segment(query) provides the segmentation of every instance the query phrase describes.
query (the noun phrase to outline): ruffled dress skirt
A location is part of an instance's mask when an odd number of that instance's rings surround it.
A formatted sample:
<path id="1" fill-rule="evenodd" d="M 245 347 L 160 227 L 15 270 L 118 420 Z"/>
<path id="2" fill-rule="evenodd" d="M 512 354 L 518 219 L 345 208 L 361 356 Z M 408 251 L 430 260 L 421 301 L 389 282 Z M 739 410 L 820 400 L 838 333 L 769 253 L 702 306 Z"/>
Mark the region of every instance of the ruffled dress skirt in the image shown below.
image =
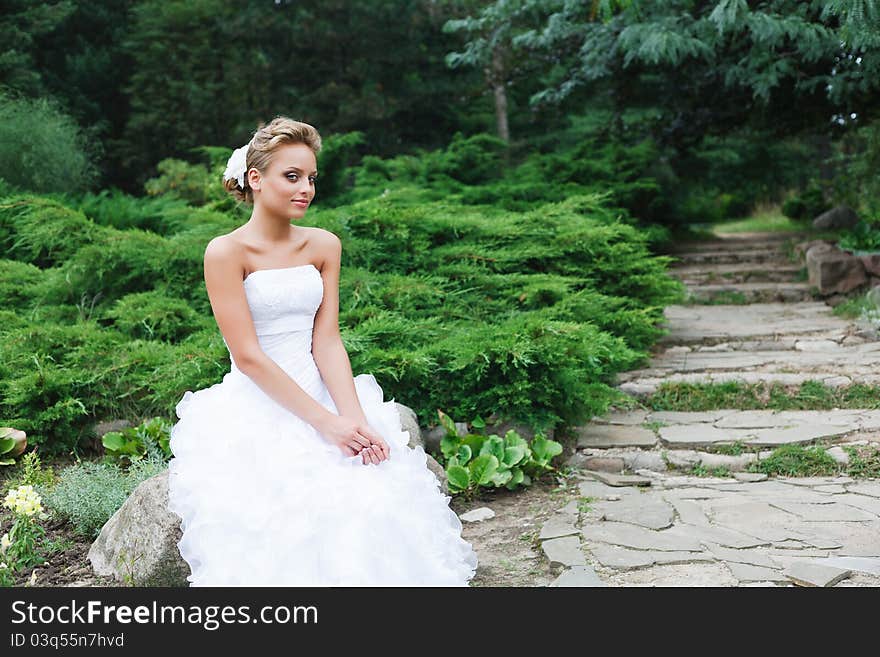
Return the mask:
<path id="1" fill-rule="evenodd" d="M 191 586 L 467 586 L 478 564 L 472 546 L 460 536 L 462 527 L 435 475 L 427 468 L 424 449 L 408 447 L 409 434 L 404 430 L 393 400 L 385 402 L 382 389 L 372 375 L 362 374 L 354 378 L 357 394 L 370 426 L 381 434 L 392 449 L 389 460 L 365 466 L 359 457 L 347 457 L 304 421 L 270 398 L 234 365 L 222 382 L 195 392 L 187 390 L 175 408 L 178 418 L 171 435 L 172 458 L 169 468 L 169 508 L 181 518 L 182 538 L 178 544 L 181 555 L 191 568 Z M 330 411 L 338 412 L 311 356 L 311 329 L 260 337 L 262 348 L 301 386 Z"/>

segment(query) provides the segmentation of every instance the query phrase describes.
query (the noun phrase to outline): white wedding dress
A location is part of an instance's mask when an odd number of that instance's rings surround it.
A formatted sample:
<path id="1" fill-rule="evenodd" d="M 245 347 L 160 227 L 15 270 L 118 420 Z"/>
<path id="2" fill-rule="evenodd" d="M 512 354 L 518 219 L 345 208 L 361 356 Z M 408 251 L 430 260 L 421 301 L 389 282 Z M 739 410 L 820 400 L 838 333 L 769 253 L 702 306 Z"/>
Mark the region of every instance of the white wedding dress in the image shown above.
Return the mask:
<path id="1" fill-rule="evenodd" d="M 183 535 L 177 547 L 192 571 L 188 579 L 192 586 L 467 586 L 478 564 L 472 546 L 460 536 L 462 525 L 426 464 L 423 448 L 410 448 L 393 400 L 384 402 L 382 389 L 371 374 L 354 376 L 357 394 L 370 426 L 381 434 L 391 448 L 391 457 L 377 465 L 364 465 L 359 457 L 347 457 L 309 424 L 271 399 L 233 363 L 222 382 L 194 392 L 187 390 L 175 408 L 179 420 L 173 427 L 170 444 L 174 457 L 169 464 L 169 509 L 180 517 Z M 311 355 L 313 320 L 324 295 L 320 270 L 310 265 L 253 271 L 243 283 L 258 338 L 264 352 L 284 369 L 304 390 L 332 412 L 338 412 Z"/>

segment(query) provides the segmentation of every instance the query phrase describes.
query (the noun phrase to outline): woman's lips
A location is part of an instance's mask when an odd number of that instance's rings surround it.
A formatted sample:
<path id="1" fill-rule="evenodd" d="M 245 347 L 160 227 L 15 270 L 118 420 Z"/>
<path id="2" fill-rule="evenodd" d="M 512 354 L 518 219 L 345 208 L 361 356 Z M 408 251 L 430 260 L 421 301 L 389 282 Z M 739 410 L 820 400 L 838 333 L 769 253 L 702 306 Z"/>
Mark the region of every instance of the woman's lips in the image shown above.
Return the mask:
<path id="1" fill-rule="evenodd" d="M 292 202 L 303 207 L 307 207 L 309 204 L 309 202 L 308 201 L 304 201 L 296 200 Z"/>

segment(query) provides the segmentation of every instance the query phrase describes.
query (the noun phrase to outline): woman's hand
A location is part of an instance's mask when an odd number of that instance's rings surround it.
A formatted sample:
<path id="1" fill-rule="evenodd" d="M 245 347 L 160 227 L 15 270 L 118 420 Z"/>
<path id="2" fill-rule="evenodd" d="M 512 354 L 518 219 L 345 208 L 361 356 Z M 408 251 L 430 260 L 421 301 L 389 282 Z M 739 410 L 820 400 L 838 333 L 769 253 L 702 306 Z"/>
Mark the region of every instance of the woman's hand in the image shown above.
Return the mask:
<path id="1" fill-rule="evenodd" d="M 384 440 L 365 420 L 361 421 L 338 415 L 330 415 L 327 420 L 317 429 L 324 438 L 333 444 L 337 445 L 346 456 L 360 455 L 364 464 L 377 464 L 390 457 L 390 449 Z"/>

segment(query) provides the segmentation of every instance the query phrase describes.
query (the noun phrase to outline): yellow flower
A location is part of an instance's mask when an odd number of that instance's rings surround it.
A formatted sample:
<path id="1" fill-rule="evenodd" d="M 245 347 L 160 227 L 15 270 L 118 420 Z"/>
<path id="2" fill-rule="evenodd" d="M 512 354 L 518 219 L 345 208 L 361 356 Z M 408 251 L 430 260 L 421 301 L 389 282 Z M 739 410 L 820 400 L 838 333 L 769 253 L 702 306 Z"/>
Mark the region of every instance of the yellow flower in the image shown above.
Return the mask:
<path id="1" fill-rule="evenodd" d="M 43 513 L 40 496 L 36 493 L 31 485 L 24 485 L 14 489 L 10 489 L 4 499 L 4 505 L 15 513 L 31 517 L 35 515 L 42 517 Z"/>
<path id="2" fill-rule="evenodd" d="M 4 551 L 11 545 L 11 541 L 9 537 L 8 533 L 4 533 L 2 537 L 0 537 L 0 551 L 6 552 Z"/>

